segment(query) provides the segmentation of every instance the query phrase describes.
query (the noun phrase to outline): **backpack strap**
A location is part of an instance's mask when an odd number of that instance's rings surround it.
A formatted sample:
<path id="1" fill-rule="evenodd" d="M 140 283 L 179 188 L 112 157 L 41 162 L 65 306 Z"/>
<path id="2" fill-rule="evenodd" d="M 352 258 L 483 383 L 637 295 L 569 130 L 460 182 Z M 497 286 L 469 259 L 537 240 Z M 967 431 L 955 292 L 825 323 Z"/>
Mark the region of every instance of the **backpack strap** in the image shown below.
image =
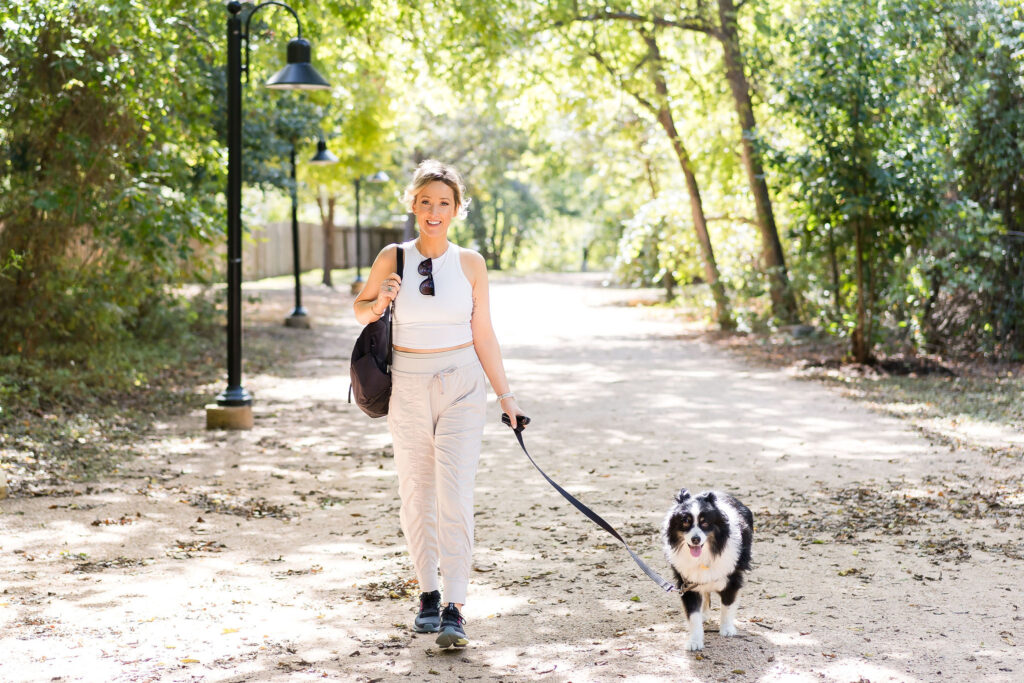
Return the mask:
<path id="1" fill-rule="evenodd" d="M 389 342 L 387 362 L 387 367 L 389 372 L 392 365 L 393 351 L 393 329 L 394 307 L 394 300 L 392 300 L 389 313 L 389 327 L 388 338 Z M 396 271 L 400 277 L 404 277 L 404 249 L 401 243 L 396 244 Z"/>

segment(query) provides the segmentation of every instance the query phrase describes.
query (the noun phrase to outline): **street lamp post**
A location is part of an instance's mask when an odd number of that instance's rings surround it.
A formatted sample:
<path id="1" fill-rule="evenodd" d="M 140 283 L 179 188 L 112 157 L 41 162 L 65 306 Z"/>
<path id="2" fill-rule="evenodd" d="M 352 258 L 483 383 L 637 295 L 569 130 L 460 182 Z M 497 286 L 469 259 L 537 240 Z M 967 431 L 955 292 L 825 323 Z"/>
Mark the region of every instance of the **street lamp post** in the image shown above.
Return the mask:
<path id="1" fill-rule="evenodd" d="M 385 183 L 391 179 L 385 171 L 379 171 L 366 178 L 358 177 L 354 180 L 355 198 L 355 235 L 356 269 L 356 276 L 351 286 L 352 292 L 357 294 L 361 289 L 363 284 L 363 280 L 361 276 L 361 264 L 362 260 L 361 251 L 360 201 L 360 191 L 362 180 L 372 183 Z"/>
<path id="2" fill-rule="evenodd" d="M 273 89 L 328 89 L 330 84 L 311 66 L 311 46 L 302 36 L 301 24 L 295 11 L 286 4 L 271 0 L 257 5 L 242 18 L 243 3 L 233 1 L 227 3 L 227 137 L 228 148 L 227 213 L 227 363 L 228 386 L 216 399 L 216 404 L 207 406 L 207 428 L 252 428 L 252 397 L 241 385 L 242 328 L 241 321 L 242 237 L 241 213 L 242 166 L 242 73 L 248 74 L 249 23 L 257 11 L 268 6 L 280 6 L 289 11 L 295 19 L 298 29 L 298 37 L 289 41 L 287 49 L 287 65 L 267 81 L 266 86 Z M 242 61 L 242 41 L 246 42 L 245 65 Z"/>
<path id="3" fill-rule="evenodd" d="M 311 320 L 301 302 L 301 289 L 300 276 L 301 272 L 299 231 L 297 215 L 298 210 L 296 164 L 296 142 L 292 141 L 290 150 L 291 176 L 292 183 L 291 190 L 291 231 L 293 255 L 294 290 L 295 304 L 294 309 L 284 321 L 286 327 L 309 329 Z M 326 141 L 320 136 L 317 152 L 308 163 L 315 165 L 328 165 L 337 163 L 337 157 L 327 149 Z"/>

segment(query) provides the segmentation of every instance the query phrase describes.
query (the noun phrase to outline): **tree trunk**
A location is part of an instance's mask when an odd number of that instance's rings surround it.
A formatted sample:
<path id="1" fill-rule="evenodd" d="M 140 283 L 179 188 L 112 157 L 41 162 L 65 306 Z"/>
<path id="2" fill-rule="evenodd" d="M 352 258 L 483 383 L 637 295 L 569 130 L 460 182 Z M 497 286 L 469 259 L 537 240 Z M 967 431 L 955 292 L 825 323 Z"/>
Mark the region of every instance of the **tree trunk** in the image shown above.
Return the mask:
<path id="1" fill-rule="evenodd" d="M 488 250 L 490 254 L 491 268 L 496 271 L 501 271 L 502 242 L 499 238 L 501 228 L 499 226 L 503 224 L 505 218 L 502 197 L 495 195 L 492 204 L 494 214 L 491 233 L 489 239 L 490 246 Z"/>
<path id="2" fill-rule="evenodd" d="M 662 284 L 665 288 L 665 302 L 671 302 L 674 298 L 675 287 L 677 283 L 671 271 L 666 270 L 662 279 Z"/>
<path id="3" fill-rule="evenodd" d="M 864 265 L 863 217 L 856 217 L 854 226 L 855 236 L 857 296 L 856 311 L 856 326 L 852 336 L 852 343 L 851 350 L 855 363 L 868 363 L 871 359 L 870 331 L 868 320 L 867 291 Z"/>
<path id="4" fill-rule="evenodd" d="M 335 238 L 334 221 L 335 207 L 337 200 L 336 196 L 328 195 L 322 188 L 317 198 L 321 218 L 323 250 L 323 271 L 322 284 L 333 288 L 332 271 L 335 267 L 334 258 Z"/>
<path id="5" fill-rule="evenodd" d="M 857 290 L 856 309 L 856 324 L 851 341 L 851 350 L 855 363 L 868 363 L 872 361 L 872 325 L 873 307 L 871 289 L 865 269 L 866 264 L 865 253 L 867 247 L 864 232 L 870 217 L 870 211 L 864 208 L 862 198 L 866 197 L 869 180 L 867 176 L 867 165 L 862 158 L 864 153 L 861 115 L 863 111 L 859 91 L 852 104 L 852 112 L 854 147 L 859 174 L 853 206 L 855 211 L 853 221 L 855 244 L 855 273 Z"/>
<path id="6" fill-rule="evenodd" d="M 699 245 L 706 278 L 710 286 L 716 309 L 716 320 L 721 328 L 730 329 L 734 327 L 725 290 L 721 281 L 708 231 L 699 188 L 688 153 L 678 133 L 669 104 L 670 99 L 666 80 L 661 69 L 661 57 L 656 38 L 653 34 L 643 33 L 644 39 L 647 43 L 652 64 L 651 75 L 657 95 L 656 104 L 644 103 L 650 108 L 669 137 L 684 176 L 689 197 L 693 222 Z"/>
<path id="7" fill-rule="evenodd" d="M 831 277 L 832 275 L 833 298 L 835 311 L 834 315 L 837 322 L 842 319 L 842 310 L 840 296 L 840 280 L 836 250 L 834 239 L 834 227 L 830 221 L 828 224 L 828 237 Z"/>
<path id="8" fill-rule="evenodd" d="M 737 22 L 737 10 L 733 0 L 718 0 L 719 19 L 720 25 L 718 31 L 713 32 L 722 45 L 726 77 L 730 87 L 742 131 L 741 142 L 742 160 L 747 173 L 749 185 L 754 198 L 758 225 L 762 240 L 763 257 L 769 283 L 774 315 L 783 322 L 794 323 L 799 319 L 795 297 L 789 282 L 784 256 L 777 230 L 762 160 L 752 140 L 756 134 L 756 123 L 753 112 L 749 84 L 745 73 Z"/>

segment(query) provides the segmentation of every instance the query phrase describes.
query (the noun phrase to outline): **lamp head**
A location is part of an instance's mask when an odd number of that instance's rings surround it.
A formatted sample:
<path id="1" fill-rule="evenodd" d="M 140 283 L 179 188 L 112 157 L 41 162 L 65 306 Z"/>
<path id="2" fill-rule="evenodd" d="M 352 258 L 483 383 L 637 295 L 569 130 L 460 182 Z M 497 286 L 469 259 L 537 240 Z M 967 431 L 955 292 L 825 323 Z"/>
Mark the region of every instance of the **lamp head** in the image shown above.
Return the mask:
<path id="1" fill-rule="evenodd" d="M 309 163 L 315 165 L 330 165 L 338 162 L 338 158 L 329 150 L 328 151 L 326 143 L 322 138 L 318 140 L 316 153 Z"/>
<path id="2" fill-rule="evenodd" d="M 271 77 L 266 83 L 266 87 L 279 90 L 315 90 L 330 89 L 330 84 L 311 66 L 311 44 L 303 38 L 296 38 L 289 41 L 287 48 L 287 65 Z"/>
<path id="3" fill-rule="evenodd" d="M 368 182 L 375 183 L 384 183 L 389 181 L 390 179 L 389 175 L 383 171 L 378 171 L 367 179 Z"/>

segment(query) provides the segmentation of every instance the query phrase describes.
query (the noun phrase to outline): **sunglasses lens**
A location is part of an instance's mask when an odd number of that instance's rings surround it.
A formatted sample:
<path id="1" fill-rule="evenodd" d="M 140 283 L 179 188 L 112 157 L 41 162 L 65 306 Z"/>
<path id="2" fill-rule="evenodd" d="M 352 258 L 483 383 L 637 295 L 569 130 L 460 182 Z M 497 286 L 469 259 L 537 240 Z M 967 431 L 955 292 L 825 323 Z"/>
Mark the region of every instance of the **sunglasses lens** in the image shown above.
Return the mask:
<path id="1" fill-rule="evenodd" d="M 432 270 L 432 263 L 431 259 L 426 259 L 418 265 L 417 271 L 421 275 L 427 275 L 431 274 Z"/>
<path id="2" fill-rule="evenodd" d="M 434 282 L 432 276 L 428 275 L 426 279 L 421 282 L 419 286 L 419 290 L 421 294 L 430 296 L 434 296 L 435 293 L 434 288 Z"/>

